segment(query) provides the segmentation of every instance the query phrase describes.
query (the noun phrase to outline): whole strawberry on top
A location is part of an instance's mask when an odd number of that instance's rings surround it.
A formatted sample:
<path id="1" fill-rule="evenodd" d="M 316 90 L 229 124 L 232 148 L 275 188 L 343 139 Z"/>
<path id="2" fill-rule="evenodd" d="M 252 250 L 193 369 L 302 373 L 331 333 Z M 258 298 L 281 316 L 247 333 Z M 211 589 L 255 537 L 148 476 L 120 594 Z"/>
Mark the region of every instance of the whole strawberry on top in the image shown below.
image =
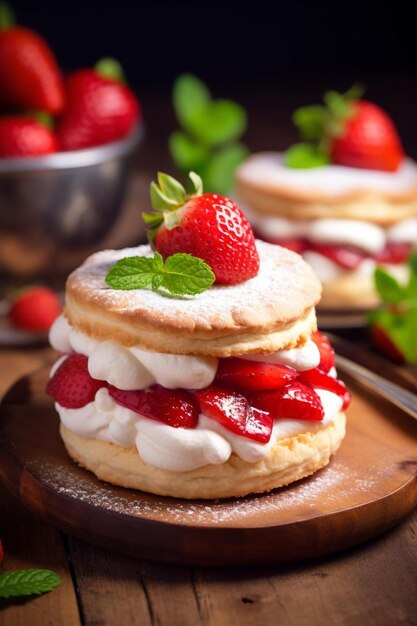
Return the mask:
<path id="1" fill-rule="evenodd" d="M 131 90 L 124 82 L 122 69 L 118 62 L 112 59 L 103 59 L 93 68 L 77 70 L 68 75 L 65 83 L 67 103 L 62 117 L 58 120 L 57 133 L 61 149 L 66 150 L 82 149 L 108 143 L 122 138 L 128 134 L 138 122 L 141 116 L 141 110 L 137 99 Z"/>
<path id="2" fill-rule="evenodd" d="M 55 134 L 43 124 L 32 118 L 25 116 L 9 116 L 0 119 L 0 158 L 30 157 L 46 155 L 58 151 L 58 145 Z"/>
<path id="3" fill-rule="evenodd" d="M 5 104 L 32 109 L 44 110 L 52 114 L 60 113 L 64 106 L 65 95 L 62 78 L 55 57 L 45 40 L 38 34 L 27 28 L 14 25 L 14 18 L 12 12 L 6 3 L 0 3 L 0 102 Z"/>
<path id="4" fill-rule="evenodd" d="M 293 120 L 305 142 L 292 146 L 286 153 L 286 164 L 290 167 L 303 169 L 320 166 L 332 163 L 350 167 L 388 171 L 397 171 L 405 157 L 398 133 L 393 122 L 384 110 L 375 104 L 360 98 L 361 90 L 354 87 L 344 94 L 331 91 L 324 95 L 324 105 L 313 105 L 300 108 L 294 112 Z"/>
<path id="5" fill-rule="evenodd" d="M 179 182 L 166 174 L 158 173 L 158 184 L 151 183 L 151 199 L 154 213 L 144 213 L 144 219 L 149 228 L 149 240 L 154 249 L 165 258 L 176 253 L 186 253 L 202 259 L 212 268 L 217 284 L 236 284 L 254 277 L 259 271 L 259 258 L 252 229 L 249 222 L 240 209 L 232 200 L 217 194 L 203 194 L 201 178 L 192 171 L 189 175 L 194 187 L 194 192 L 189 195 Z"/>

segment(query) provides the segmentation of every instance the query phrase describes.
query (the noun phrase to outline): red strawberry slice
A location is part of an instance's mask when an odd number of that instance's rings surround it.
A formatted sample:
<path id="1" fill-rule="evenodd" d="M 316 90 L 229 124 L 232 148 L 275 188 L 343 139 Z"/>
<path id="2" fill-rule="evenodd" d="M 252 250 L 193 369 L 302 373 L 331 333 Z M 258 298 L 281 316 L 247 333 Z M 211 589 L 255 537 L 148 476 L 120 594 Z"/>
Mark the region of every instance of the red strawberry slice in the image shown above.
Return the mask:
<path id="1" fill-rule="evenodd" d="M 253 405 L 262 411 L 268 412 L 273 419 L 291 419 L 311 421 L 321 421 L 324 416 L 324 410 L 320 398 L 310 387 L 297 381 L 276 391 L 270 391 L 258 392 L 251 395 L 250 400 Z"/>
<path id="2" fill-rule="evenodd" d="M 48 288 L 39 286 L 24 290 L 11 302 L 8 314 L 9 321 L 15 326 L 22 329 L 30 331 L 47 331 L 61 312 L 61 305 L 55 292 Z"/>
<path id="3" fill-rule="evenodd" d="M 0 18 L 0 101 L 14 106 L 30 109 L 46 111 L 53 114 L 59 113 L 64 105 L 64 91 L 62 77 L 55 58 L 46 41 L 38 34 L 26 28 L 13 25 L 13 17 L 10 10 L 2 6 Z"/>
<path id="4" fill-rule="evenodd" d="M 107 386 L 106 382 L 93 379 L 88 372 L 88 358 L 80 354 L 75 354 L 67 357 L 49 381 L 46 388 L 46 392 L 53 397 L 57 403 L 66 408 L 80 408 L 93 401 L 98 390 L 102 387 Z"/>
<path id="5" fill-rule="evenodd" d="M 262 411 L 250 406 L 247 400 L 243 395 L 213 385 L 205 389 L 194 392 L 198 400 L 202 412 L 207 416 L 217 421 L 223 426 L 235 434 L 252 439 L 260 443 L 267 443 L 270 439 L 272 431 L 273 421 L 272 417 L 266 412 Z"/>
<path id="6" fill-rule="evenodd" d="M 301 372 L 298 379 L 300 382 L 313 388 L 317 388 L 329 391 L 339 396 L 343 399 L 343 409 L 346 409 L 349 405 L 351 401 L 351 396 L 343 382 L 330 376 L 316 368 L 308 371 Z"/>
<path id="7" fill-rule="evenodd" d="M 170 176 L 158 172 L 158 184 L 151 183 L 151 198 L 155 213 L 143 214 L 149 229 L 149 239 L 158 252 L 165 258 L 176 253 L 188 253 L 205 261 L 211 268 L 219 284 L 237 284 L 255 276 L 259 269 L 259 258 L 250 224 L 240 209 L 233 201 L 218 194 L 202 194 L 202 180 L 194 173 L 190 173 L 195 192 L 192 196 L 187 194 L 183 186 Z"/>
<path id="8" fill-rule="evenodd" d="M 279 388 L 293 381 L 297 376 L 297 372 L 292 368 L 284 365 L 280 365 L 257 362 L 235 358 L 227 358 L 219 361 L 216 379 L 220 386 L 233 387 L 242 390 L 256 391 Z"/>
<path id="9" fill-rule="evenodd" d="M 306 242 L 304 239 L 296 238 L 286 239 L 278 238 L 262 234 L 261 238 L 266 241 L 280 246 L 288 249 L 299 254 L 301 254 L 306 248 Z"/>
<path id="10" fill-rule="evenodd" d="M 364 100 L 359 100 L 351 104 L 354 108 L 353 114 L 346 120 L 342 133 L 333 139 L 331 150 L 331 157 L 333 162 L 341 165 L 353 167 L 389 171 L 397 171 L 403 159 L 404 154 L 398 133 L 390 117 L 379 106 Z"/>
<path id="11" fill-rule="evenodd" d="M 327 337 L 318 330 L 313 333 L 311 337 L 312 341 L 316 344 L 319 350 L 320 354 L 320 362 L 318 368 L 322 371 L 326 373 L 335 366 L 335 354 L 333 349 Z"/>
<path id="12" fill-rule="evenodd" d="M 389 336 L 386 330 L 380 325 L 376 324 L 371 327 L 371 337 L 372 341 L 379 351 L 390 359 L 396 363 L 403 364 L 407 361 L 397 346 Z"/>
<path id="13" fill-rule="evenodd" d="M 374 257 L 377 262 L 381 263 L 398 264 L 405 263 L 412 250 L 413 246 L 411 243 L 399 242 L 389 242 L 384 249 Z"/>
<path id="14" fill-rule="evenodd" d="M 96 69 L 83 69 L 72 73 L 66 79 L 67 104 L 63 115 L 59 121 L 57 132 L 60 145 L 63 150 L 81 149 L 104 144 L 118 140 L 128 135 L 140 118 L 141 113 L 138 100 L 128 86 L 117 80 L 108 77 Z"/>
<path id="15" fill-rule="evenodd" d="M 145 417 L 155 420 L 176 428 L 196 428 L 198 422 L 199 408 L 195 398 L 191 393 L 182 389 L 169 390 L 159 385 L 154 385 L 144 390 L 139 390 L 129 391 L 121 390 L 113 386 L 109 386 L 109 393 L 117 403 L 134 411 Z"/>
<path id="16" fill-rule="evenodd" d="M 368 255 L 363 251 L 353 247 L 336 245 L 320 245 L 312 243 L 309 243 L 307 247 L 308 249 L 324 256 L 343 268 L 351 270 L 356 269 L 359 265 Z"/>
<path id="17" fill-rule="evenodd" d="M 58 149 L 57 139 L 52 131 L 42 124 L 34 119 L 23 116 L 8 116 L 0 120 L 0 158 L 7 158 L 39 156 L 55 153 Z"/>

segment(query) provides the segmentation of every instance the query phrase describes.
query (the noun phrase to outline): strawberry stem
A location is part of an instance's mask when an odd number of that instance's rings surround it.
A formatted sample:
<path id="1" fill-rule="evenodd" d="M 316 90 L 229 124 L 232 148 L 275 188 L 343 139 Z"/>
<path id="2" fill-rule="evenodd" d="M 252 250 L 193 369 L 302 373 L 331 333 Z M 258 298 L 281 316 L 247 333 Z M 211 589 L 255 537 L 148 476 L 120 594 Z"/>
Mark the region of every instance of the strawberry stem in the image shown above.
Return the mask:
<path id="1" fill-rule="evenodd" d="M 109 57 L 105 57 L 100 59 L 95 66 L 95 69 L 100 76 L 113 80 L 117 82 L 125 82 L 125 78 L 122 66 L 116 59 Z"/>
<path id="2" fill-rule="evenodd" d="M 5 30 L 11 28 L 15 23 L 15 16 L 13 11 L 10 6 L 7 2 L 0 2 L 0 30 Z"/>

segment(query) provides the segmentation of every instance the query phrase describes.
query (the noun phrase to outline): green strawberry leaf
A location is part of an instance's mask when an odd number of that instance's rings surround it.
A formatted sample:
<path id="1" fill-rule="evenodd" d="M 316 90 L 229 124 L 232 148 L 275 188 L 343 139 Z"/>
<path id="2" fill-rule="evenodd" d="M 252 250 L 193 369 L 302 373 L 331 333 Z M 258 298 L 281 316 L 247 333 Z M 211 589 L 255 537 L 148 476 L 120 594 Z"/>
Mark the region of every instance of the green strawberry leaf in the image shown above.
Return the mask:
<path id="1" fill-rule="evenodd" d="M 211 147 L 234 140 L 241 136 L 245 130 L 247 121 L 245 110 L 237 103 L 227 100 L 212 100 L 202 107 L 195 110 L 189 117 L 185 125 L 186 129 L 200 142 L 206 146 Z"/>
<path id="2" fill-rule="evenodd" d="M 292 146 L 285 152 L 284 158 L 284 162 L 287 167 L 298 169 L 309 169 L 319 167 L 326 165 L 330 162 L 329 157 L 315 145 L 306 143 L 300 143 Z"/>
<path id="3" fill-rule="evenodd" d="M 196 295 L 206 290 L 214 283 L 215 277 L 209 265 L 202 260 L 189 254 L 179 253 L 168 257 L 165 262 L 159 253 L 155 252 L 154 257 L 126 257 L 116 262 L 110 269 L 105 278 L 106 284 L 113 289 L 120 290 L 145 289 L 150 288 L 164 296 L 164 291 L 179 296 Z"/>
<path id="4" fill-rule="evenodd" d="M 327 116 L 326 108 L 321 105 L 312 105 L 299 108 L 295 110 L 292 116 L 293 122 L 300 132 L 302 138 L 308 141 L 319 140 L 322 136 L 324 132 Z"/>
<path id="5" fill-rule="evenodd" d="M 223 195 L 228 195 L 233 187 L 234 180 L 234 176 L 236 169 L 248 155 L 249 151 L 247 147 L 240 143 L 232 143 L 215 152 L 201 172 L 205 182 L 205 187 L 208 192 L 219 193 Z"/>
<path id="6" fill-rule="evenodd" d="M 95 70 L 103 77 L 114 81 L 123 83 L 125 82 L 125 78 L 122 66 L 117 60 L 111 57 L 104 57 L 97 62 L 95 66 Z"/>
<path id="7" fill-rule="evenodd" d="M 187 196 L 185 188 L 177 180 L 170 176 L 159 171 L 157 175 L 159 187 L 164 194 L 171 199 L 175 200 L 178 202 L 183 202 Z"/>
<path id="8" fill-rule="evenodd" d="M 197 170 L 208 161 L 210 154 L 209 149 L 205 146 L 202 145 L 182 131 L 176 131 L 169 137 L 169 147 L 173 161 L 178 168 L 184 171 L 193 170 Z"/>
<path id="9" fill-rule="evenodd" d="M 397 280 L 381 267 L 376 267 L 374 274 L 374 280 L 376 289 L 380 297 L 384 302 L 396 304 L 400 302 L 405 296 L 405 288 L 399 284 Z"/>
<path id="10" fill-rule="evenodd" d="M 173 91 L 173 101 L 176 114 L 179 122 L 186 127 L 190 118 L 210 101 L 210 93 L 205 84 L 192 74 L 182 74 L 175 80 Z"/>
<path id="11" fill-rule="evenodd" d="M 61 582 L 60 576 L 49 570 L 37 569 L 27 569 L 8 572 L 0 575 L 0 598 L 7 598 L 17 596 L 39 595 L 50 591 L 57 587 Z"/>
<path id="12" fill-rule="evenodd" d="M 11 28 L 16 22 L 14 13 L 12 9 L 9 4 L 10 3 L 4 2 L 0 2 L 0 30 L 5 30 Z"/>

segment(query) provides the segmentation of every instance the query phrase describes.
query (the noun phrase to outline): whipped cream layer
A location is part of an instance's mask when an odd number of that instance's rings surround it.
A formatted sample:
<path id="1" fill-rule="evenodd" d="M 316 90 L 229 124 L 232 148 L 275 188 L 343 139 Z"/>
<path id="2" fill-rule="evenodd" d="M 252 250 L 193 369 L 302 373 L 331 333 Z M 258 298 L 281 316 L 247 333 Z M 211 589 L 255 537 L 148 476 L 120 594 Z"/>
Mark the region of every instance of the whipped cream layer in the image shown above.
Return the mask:
<path id="1" fill-rule="evenodd" d="M 325 414 L 323 421 L 318 422 L 280 419 L 275 421 L 270 441 L 265 445 L 235 434 L 206 415 L 200 414 L 197 429 L 175 428 L 145 417 L 116 403 L 104 387 L 97 391 L 94 401 L 78 409 L 68 409 L 56 403 L 56 409 L 64 425 L 70 430 L 82 436 L 96 438 L 129 448 L 135 446 L 144 462 L 161 469 L 176 471 L 187 471 L 209 464 L 225 463 L 233 452 L 247 462 L 256 462 L 266 455 L 277 441 L 305 432 L 315 432 L 332 421 L 342 408 L 342 399 L 329 391 L 315 389 L 322 401 Z M 50 342 L 57 351 L 65 353 L 52 368 L 52 375 L 69 354 L 75 352 L 87 355 L 90 374 L 121 389 L 142 389 L 156 383 L 168 388 L 183 388 L 192 389 L 203 388 L 211 384 L 216 374 L 218 359 L 209 357 L 174 355 L 151 352 L 135 347 L 127 348 L 110 341 L 96 341 L 71 327 L 62 315 L 56 321 L 50 330 Z M 303 371 L 318 367 L 320 354 L 315 342 L 309 341 L 303 347 L 278 351 L 268 355 L 241 356 L 249 360 L 289 365 L 298 371 Z"/>
<path id="2" fill-rule="evenodd" d="M 342 408 L 342 399 L 329 391 L 316 389 L 316 393 L 320 396 L 325 414 L 323 420 L 319 422 L 288 419 L 275 420 L 270 441 L 265 445 L 244 437 L 234 434 L 206 415 L 200 414 L 197 428 L 193 429 L 177 428 L 149 419 L 127 408 L 118 405 L 110 396 L 104 387 L 97 391 L 94 401 L 78 409 L 67 409 L 56 403 L 55 406 L 62 422 L 68 429 L 84 437 L 95 438 L 128 448 L 135 446 L 139 454 L 144 462 L 160 469 L 179 472 L 191 470 L 209 464 L 219 465 L 226 462 L 233 452 L 245 461 L 253 463 L 263 458 L 277 441 L 305 432 L 316 432 L 331 422 Z"/>
<path id="3" fill-rule="evenodd" d="M 389 172 L 348 167 L 333 164 L 309 169 L 296 169 L 285 166 L 283 160 L 285 155 L 275 152 L 265 152 L 252 157 L 238 169 L 248 182 L 260 186 L 264 185 L 271 189 L 284 187 L 297 192 L 304 190 L 310 192 L 321 193 L 325 195 L 341 196 L 347 193 L 367 190 L 394 194 L 407 192 L 417 186 L 417 165 L 412 159 L 406 158 L 396 172 Z"/>

